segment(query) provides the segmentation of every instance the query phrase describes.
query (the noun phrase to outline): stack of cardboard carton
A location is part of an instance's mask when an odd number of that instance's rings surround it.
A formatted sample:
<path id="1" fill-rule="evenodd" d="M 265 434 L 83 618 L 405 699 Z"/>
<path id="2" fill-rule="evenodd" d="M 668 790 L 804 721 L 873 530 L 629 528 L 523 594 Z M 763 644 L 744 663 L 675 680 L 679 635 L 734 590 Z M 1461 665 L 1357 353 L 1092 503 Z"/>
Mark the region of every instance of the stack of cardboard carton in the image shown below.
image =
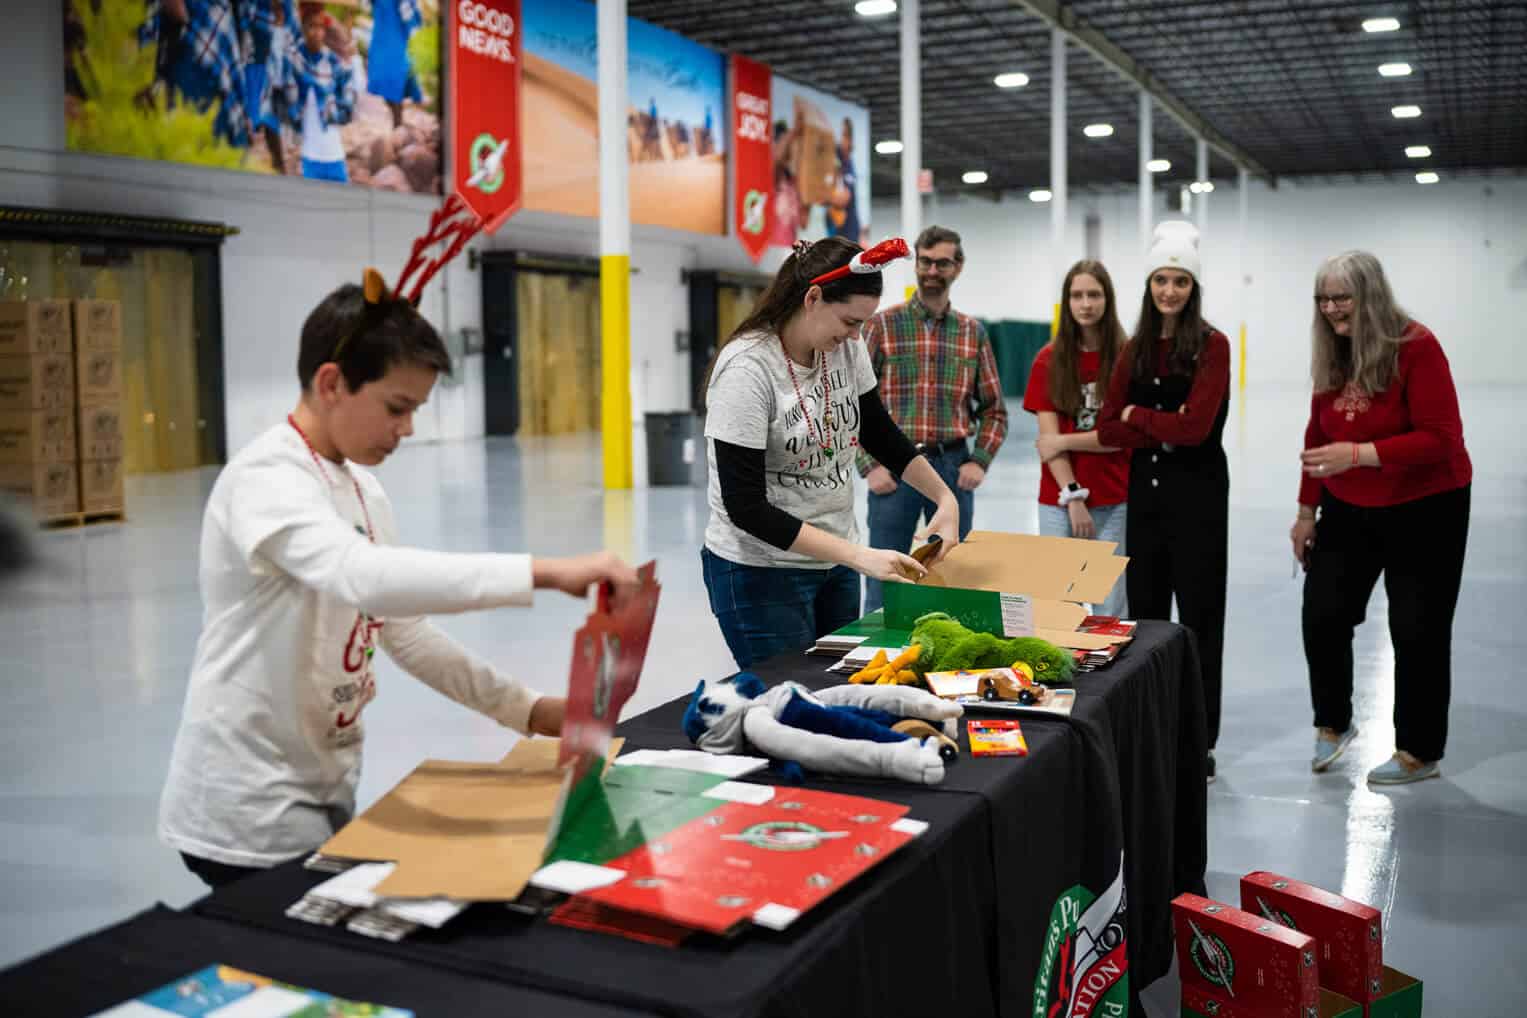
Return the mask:
<path id="1" fill-rule="evenodd" d="M 29 503 L 40 520 L 79 512 L 79 498 L 75 412 L 76 405 L 75 368 L 69 301 L 37 300 L 0 303 L 0 489 Z"/>
<path id="2" fill-rule="evenodd" d="M 73 302 L 75 373 L 78 394 L 76 428 L 79 463 L 79 512 L 89 515 L 119 513 L 125 509 L 124 484 L 123 375 L 122 310 L 118 301 L 78 300 Z"/>
<path id="3" fill-rule="evenodd" d="M 1383 964 L 1382 914 L 1373 907 L 1277 874 L 1257 870 L 1241 878 L 1241 909 L 1190 894 L 1181 895 L 1172 903 L 1183 998 L 1180 1012 L 1183 1018 L 1421 1018 L 1422 982 Z"/>

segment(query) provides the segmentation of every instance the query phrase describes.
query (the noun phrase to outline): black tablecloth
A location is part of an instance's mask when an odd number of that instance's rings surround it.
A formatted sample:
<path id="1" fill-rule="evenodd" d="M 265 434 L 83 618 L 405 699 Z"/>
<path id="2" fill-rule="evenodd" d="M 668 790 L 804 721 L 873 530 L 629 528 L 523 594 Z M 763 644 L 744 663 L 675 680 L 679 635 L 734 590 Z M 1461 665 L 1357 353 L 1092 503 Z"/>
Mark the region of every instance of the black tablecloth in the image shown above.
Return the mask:
<path id="1" fill-rule="evenodd" d="M 780 934 L 754 928 L 732 942 L 701 938 L 674 950 L 527 919 L 498 906 L 476 905 L 440 931 L 421 930 L 397 945 L 287 919 L 283 910 L 324 877 L 292 863 L 222 889 L 192 906 L 205 926 L 189 928 L 155 911 L 11 971 L 0 987 L 35 987 L 50 974 L 89 968 L 105 953 L 120 978 L 103 1004 L 133 996 L 214 960 L 334 993 L 408 1006 L 477 985 L 528 996 L 517 1014 L 604 1013 L 605 1006 L 648 1015 L 771 1016 L 935 1013 L 1025 1015 L 1071 991 L 1065 964 L 1083 953 L 1105 973 L 1119 968 L 1123 938 L 1098 925 L 1078 937 L 1076 914 L 1095 898 L 1121 897 L 1132 990 L 1166 972 L 1172 953 L 1169 899 L 1183 890 L 1202 891 L 1206 857 L 1203 712 L 1195 649 L 1186 629 L 1163 623 L 1141 623 L 1135 641 L 1110 668 L 1080 677 L 1072 718 L 1023 717 L 1029 757 L 976 759 L 964 754 L 938 787 L 808 777 L 807 786 L 903 803 L 929 830 Z M 621 724 L 628 748 L 682 748 L 680 699 Z M 837 682 L 820 659 L 792 654 L 754 669 L 768 682 L 790 679 L 816 689 Z M 153 924 L 160 953 L 142 956 L 120 950 L 141 923 Z M 362 978 L 372 969 L 389 972 L 392 982 Z M 425 1006 L 420 1014 L 477 1012 Z M 1117 896 L 1121 859 L 1126 893 Z"/>
<path id="2" fill-rule="evenodd" d="M 627 1008 L 607 1006 L 486 979 L 439 971 L 416 962 L 389 958 L 342 943 L 324 944 L 279 935 L 244 924 L 231 923 L 171 910 L 162 905 L 0 973 L 0 1014 L 68 1018 L 90 1015 L 149 992 L 210 964 L 227 964 L 294 985 L 309 987 L 345 998 L 409 1009 L 420 1016 L 445 1015 L 461 1018 L 531 1015 L 548 1018 L 618 1018 L 639 1013 Z"/>

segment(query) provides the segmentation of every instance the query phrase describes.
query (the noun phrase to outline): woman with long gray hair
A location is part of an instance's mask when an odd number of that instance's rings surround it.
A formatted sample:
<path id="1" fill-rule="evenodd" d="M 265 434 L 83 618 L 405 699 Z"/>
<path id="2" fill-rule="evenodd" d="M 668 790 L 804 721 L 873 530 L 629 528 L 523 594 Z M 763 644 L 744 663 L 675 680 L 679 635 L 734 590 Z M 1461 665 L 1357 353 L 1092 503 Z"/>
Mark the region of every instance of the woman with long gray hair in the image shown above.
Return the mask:
<path id="1" fill-rule="evenodd" d="M 1358 731 L 1353 721 L 1353 638 L 1380 574 L 1384 576 L 1394 657 L 1396 753 L 1367 775 L 1372 784 L 1404 784 L 1439 775 L 1447 735 L 1452 623 L 1462 577 L 1470 507 L 1471 462 L 1465 448 L 1457 395 L 1446 355 L 1434 334 L 1397 306 L 1378 259 L 1366 252 L 1352 251 L 1326 259 L 1315 276 L 1312 367 L 1314 391 L 1304 445 L 1298 515 L 1290 535 L 1294 554 L 1306 570 L 1302 619 L 1316 730 L 1312 770 L 1323 773 L 1341 756 Z"/>

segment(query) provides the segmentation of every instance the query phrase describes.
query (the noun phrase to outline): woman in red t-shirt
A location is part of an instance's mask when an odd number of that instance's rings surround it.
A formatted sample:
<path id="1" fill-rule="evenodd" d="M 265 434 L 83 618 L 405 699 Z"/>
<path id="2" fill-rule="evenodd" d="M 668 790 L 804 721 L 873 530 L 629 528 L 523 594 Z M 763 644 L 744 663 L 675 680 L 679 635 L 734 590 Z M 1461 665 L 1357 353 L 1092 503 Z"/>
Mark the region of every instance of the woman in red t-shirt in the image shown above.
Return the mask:
<path id="1" fill-rule="evenodd" d="M 1358 731 L 1353 719 L 1353 628 L 1363 620 L 1373 587 L 1382 572 L 1389 601 L 1389 625 L 1394 650 L 1396 754 L 1367 775 L 1374 784 L 1403 784 L 1438 775 L 1447 735 L 1452 623 L 1461 582 L 1469 518 L 1472 471 L 1448 360 L 1435 336 L 1396 305 L 1379 261 L 1370 253 L 1353 251 L 1327 259 L 1316 275 L 1312 363 L 1314 394 L 1305 439 L 1298 516 L 1291 532 L 1294 553 L 1306 569 L 1303 605 L 1303 633 L 1317 731 L 1311 769 L 1324 772 L 1342 753 Z"/>
<path id="2" fill-rule="evenodd" d="M 1024 409 L 1037 415 L 1040 435 L 1036 443 L 1042 463 L 1039 497 L 1039 532 L 1043 535 L 1115 541 L 1118 555 L 1125 555 L 1129 453 L 1101 445 L 1095 427 L 1112 368 L 1127 338 L 1118 318 L 1113 283 L 1103 264 L 1094 260 L 1081 260 L 1070 268 L 1062 285 L 1059 326 L 1055 338 L 1035 356 L 1023 402 Z M 1100 608 L 1102 614 L 1124 617 L 1128 612 L 1122 578 Z"/>

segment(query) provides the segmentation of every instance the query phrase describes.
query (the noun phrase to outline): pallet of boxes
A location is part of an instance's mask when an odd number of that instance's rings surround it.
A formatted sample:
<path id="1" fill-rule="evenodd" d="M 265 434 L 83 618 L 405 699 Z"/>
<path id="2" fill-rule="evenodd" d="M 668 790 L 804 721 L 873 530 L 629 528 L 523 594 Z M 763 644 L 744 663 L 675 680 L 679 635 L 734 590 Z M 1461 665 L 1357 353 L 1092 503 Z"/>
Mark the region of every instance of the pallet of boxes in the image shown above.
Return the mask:
<path id="1" fill-rule="evenodd" d="M 121 305 L 112 301 L 30 300 L 0 303 L 0 489 L 30 506 L 35 517 L 43 523 L 80 522 L 90 518 L 121 518 L 124 509 L 122 424 Z"/>

